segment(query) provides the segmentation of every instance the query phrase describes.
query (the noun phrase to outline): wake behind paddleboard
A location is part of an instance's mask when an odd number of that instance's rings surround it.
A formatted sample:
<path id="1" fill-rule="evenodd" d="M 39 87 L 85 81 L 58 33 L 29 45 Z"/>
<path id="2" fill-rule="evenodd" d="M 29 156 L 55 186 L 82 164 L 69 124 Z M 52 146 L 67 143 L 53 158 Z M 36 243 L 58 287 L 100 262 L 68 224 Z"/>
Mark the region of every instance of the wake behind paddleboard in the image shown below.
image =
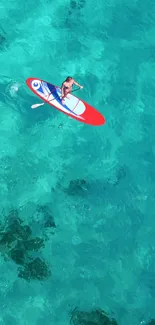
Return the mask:
<path id="1" fill-rule="evenodd" d="M 92 125 L 97 126 L 102 125 L 105 123 L 105 119 L 101 113 L 87 103 L 70 93 L 65 99 L 65 103 L 64 106 L 61 102 L 61 88 L 52 84 L 37 78 L 28 78 L 26 81 L 28 87 L 38 96 L 45 102 L 73 118 L 81 122 Z"/>

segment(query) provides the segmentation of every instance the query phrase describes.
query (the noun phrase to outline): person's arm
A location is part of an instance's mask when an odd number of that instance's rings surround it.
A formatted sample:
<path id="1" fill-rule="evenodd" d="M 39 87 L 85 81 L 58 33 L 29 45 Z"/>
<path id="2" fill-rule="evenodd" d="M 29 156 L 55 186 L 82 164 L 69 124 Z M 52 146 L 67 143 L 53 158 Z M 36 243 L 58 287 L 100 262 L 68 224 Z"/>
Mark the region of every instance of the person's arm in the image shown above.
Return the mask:
<path id="1" fill-rule="evenodd" d="M 64 96 L 64 84 L 62 84 L 61 88 L 62 100 Z"/>
<path id="2" fill-rule="evenodd" d="M 80 88 L 82 89 L 84 87 L 79 84 L 74 80 L 74 84 Z"/>

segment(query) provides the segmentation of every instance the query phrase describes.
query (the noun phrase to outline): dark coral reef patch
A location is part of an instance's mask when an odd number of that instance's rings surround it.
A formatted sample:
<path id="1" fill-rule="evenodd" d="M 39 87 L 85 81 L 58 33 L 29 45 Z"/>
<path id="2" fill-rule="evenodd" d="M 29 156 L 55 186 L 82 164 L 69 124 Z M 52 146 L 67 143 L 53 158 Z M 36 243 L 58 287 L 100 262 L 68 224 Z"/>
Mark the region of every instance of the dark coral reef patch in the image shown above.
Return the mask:
<path id="1" fill-rule="evenodd" d="M 32 255 L 37 252 L 39 254 L 41 250 L 45 247 L 45 243 L 43 238 L 33 236 L 32 231 L 29 225 L 24 224 L 23 220 L 19 216 L 18 210 L 15 209 L 10 211 L 6 219 L 6 223 L 0 226 L 0 250 L 3 255 L 6 256 L 19 266 L 18 273 L 18 277 L 23 278 L 29 281 L 32 280 L 44 280 L 50 276 L 51 272 L 49 267 L 47 263 L 41 258 L 37 256 L 37 257 Z M 56 227 L 53 218 L 49 214 L 45 213 L 45 206 L 42 209 L 46 215 L 46 223 L 43 228 L 46 227 Z"/>

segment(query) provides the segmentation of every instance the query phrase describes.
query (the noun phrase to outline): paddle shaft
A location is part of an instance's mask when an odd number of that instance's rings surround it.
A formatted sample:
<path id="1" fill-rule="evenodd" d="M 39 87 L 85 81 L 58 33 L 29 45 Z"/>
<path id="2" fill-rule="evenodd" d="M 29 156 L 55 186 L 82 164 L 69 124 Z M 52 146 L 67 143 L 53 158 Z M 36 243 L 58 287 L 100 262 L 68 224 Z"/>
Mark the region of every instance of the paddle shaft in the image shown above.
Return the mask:
<path id="1" fill-rule="evenodd" d="M 32 108 L 36 108 L 45 104 L 48 103 L 48 102 L 44 102 L 46 103 L 35 104 L 30 107 Z M 80 87 L 77 88 L 70 92 L 72 93 L 80 89 Z M 57 96 L 57 97 L 52 99 L 51 101 L 50 99 L 49 103 L 56 99 L 58 97 L 60 96 Z M 62 98 L 61 96 L 60 98 Z M 64 96 L 64 98 L 65 98 L 65 97 Z"/>

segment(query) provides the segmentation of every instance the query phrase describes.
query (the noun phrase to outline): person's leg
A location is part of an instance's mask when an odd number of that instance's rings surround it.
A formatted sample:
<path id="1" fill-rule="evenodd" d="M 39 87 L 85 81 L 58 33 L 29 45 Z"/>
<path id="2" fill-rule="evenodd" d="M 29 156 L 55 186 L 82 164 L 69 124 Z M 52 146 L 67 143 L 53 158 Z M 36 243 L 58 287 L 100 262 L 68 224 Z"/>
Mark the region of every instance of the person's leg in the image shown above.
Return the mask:
<path id="1" fill-rule="evenodd" d="M 64 94 L 65 97 L 67 97 L 67 96 L 71 91 L 71 89 L 65 89 Z"/>
<path id="2" fill-rule="evenodd" d="M 67 96 L 70 92 L 70 90 L 66 89 L 64 91 L 64 96 L 62 100 L 62 104 L 66 103 L 65 102 L 65 97 L 67 97 Z"/>

